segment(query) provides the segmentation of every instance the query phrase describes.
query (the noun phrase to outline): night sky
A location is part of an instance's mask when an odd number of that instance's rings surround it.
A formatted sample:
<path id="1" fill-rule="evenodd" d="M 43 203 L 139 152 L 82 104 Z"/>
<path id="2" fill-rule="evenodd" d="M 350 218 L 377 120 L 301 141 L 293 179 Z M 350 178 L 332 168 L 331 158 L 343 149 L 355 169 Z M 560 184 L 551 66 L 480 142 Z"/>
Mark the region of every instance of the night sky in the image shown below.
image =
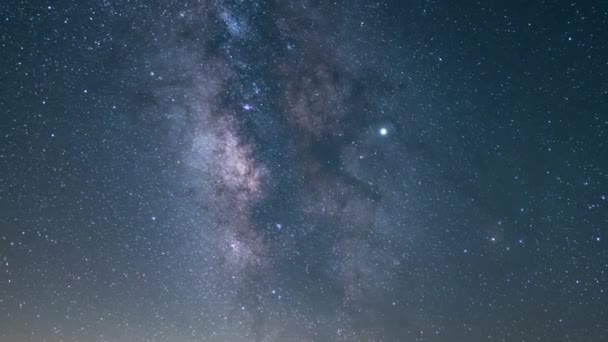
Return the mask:
<path id="1" fill-rule="evenodd" d="M 608 342 L 608 5 L 605 1 L 293 0 L 92 0 L 28 1 L 4 0 L 0 5 L 0 342 L 55 341 L 381 342 L 559 341 Z"/>

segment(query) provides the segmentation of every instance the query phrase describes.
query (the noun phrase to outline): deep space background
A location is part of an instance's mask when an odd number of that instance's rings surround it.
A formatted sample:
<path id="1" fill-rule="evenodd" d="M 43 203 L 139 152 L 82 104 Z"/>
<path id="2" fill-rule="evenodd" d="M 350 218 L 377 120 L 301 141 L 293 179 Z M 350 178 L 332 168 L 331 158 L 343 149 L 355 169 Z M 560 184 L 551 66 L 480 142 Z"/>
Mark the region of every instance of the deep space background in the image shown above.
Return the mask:
<path id="1" fill-rule="evenodd" d="M 283 0 L 136 0 L 28 1 L 4 0 L 0 5 L 0 342 L 45 341 L 217 341 L 221 342 L 358 341 L 552 341 L 608 342 L 608 5 L 605 1 Z"/>

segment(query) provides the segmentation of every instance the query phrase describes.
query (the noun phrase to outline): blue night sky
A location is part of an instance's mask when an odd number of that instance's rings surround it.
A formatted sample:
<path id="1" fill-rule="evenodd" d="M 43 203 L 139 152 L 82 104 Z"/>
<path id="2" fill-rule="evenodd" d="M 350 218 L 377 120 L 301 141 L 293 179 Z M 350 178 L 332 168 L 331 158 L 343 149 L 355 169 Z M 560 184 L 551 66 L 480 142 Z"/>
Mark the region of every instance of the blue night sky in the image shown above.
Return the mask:
<path id="1" fill-rule="evenodd" d="M 32 1 L 3 0 L 0 7 L 0 342 L 78 341 L 83 342 L 335 342 L 599 342 L 608 341 L 608 6 L 603 1 L 294 0 L 86 0 Z"/>

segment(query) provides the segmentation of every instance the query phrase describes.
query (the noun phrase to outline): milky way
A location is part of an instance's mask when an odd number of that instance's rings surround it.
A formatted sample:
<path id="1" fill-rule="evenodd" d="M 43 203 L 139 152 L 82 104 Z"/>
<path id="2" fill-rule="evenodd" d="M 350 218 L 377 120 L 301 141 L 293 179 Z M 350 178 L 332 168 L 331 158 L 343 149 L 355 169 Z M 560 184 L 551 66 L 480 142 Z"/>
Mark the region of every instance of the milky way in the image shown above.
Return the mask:
<path id="1" fill-rule="evenodd" d="M 606 6 L 554 2 L 544 5 L 455 3 L 448 1 L 337 1 L 297 0 L 121 1 L 104 0 L 33 4 L 0 4 L 2 78 L 0 136 L 0 341 L 221 341 L 231 342 L 348 341 L 605 341 L 608 337 L 606 298 L 608 275 L 607 231 L 608 165 L 608 109 L 605 73 L 607 53 Z"/>
<path id="2" fill-rule="evenodd" d="M 343 331 L 337 338 L 352 339 L 346 332 L 353 324 L 362 324 L 365 329 L 375 330 L 377 312 L 366 304 L 383 305 L 383 297 L 395 295 L 395 264 L 399 264 L 401 243 L 385 246 L 390 237 L 391 217 L 380 217 L 381 189 L 363 175 L 354 174 L 360 159 L 348 161 L 351 148 L 365 155 L 370 148 L 368 126 L 375 123 L 373 112 L 377 106 L 370 81 L 380 77 L 380 71 L 363 58 L 344 64 L 344 58 L 353 59 L 344 52 L 356 44 L 354 35 L 342 26 L 344 11 L 329 6 L 304 2 L 276 4 L 212 4 L 195 15 L 199 32 L 211 32 L 215 34 L 190 34 L 192 23 L 167 34 L 180 38 L 175 46 L 162 46 L 163 51 L 179 51 L 180 57 L 161 58 L 153 68 L 158 71 L 184 69 L 184 75 L 173 75 L 169 86 L 181 100 L 172 100 L 169 111 L 184 107 L 185 114 L 174 121 L 182 137 L 176 140 L 184 162 L 184 179 L 195 202 L 214 219 L 201 226 L 200 234 L 212 238 L 210 242 L 220 248 L 216 267 L 231 273 L 232 288 L 226 305 L 244 309 L 253 322 L 239 327 L 238 332 L 252 333 L 258 340 L 314 339 L 314 334 L 328 334 L 329 326 L 339 325 Z M 156 102 L 167 101 L 162 81 L 153 86 Z M 231 319 L 221 324 L 228 330 L 235 328 Z M 182 45 L 203 47 L 183 52 Z M 208 65 L 218 68 L 208 72 Z M 387 266 L 386 260 L 396 260 Z"/>
<path id="3" fill-rule="evenodd" d="M 367 127 L 376 124 L 373 112 L 379 100 L 371 81 L 382 77 L 368 58 L 349 55 L 349 49 L 357 48 L 356 36 L 348 31 L 345 10 L 333 6 L 305 2 L 281 3 L 218 3 L 192 4 L 185 10 L 169 6 L 162 12 L 167 19 L 154 22 L 151 31 L 162 37 L 153 51 L 146 53 L 150 71 L 147 80 L 136 81 L 132 89 L 149 104 L 136 109 L 139 121 L 150 121 L 150 112 L 158 113 L 162 128 L 161 137 L 176 154 L 173 170 L 182 182 L 172 190 L 179 199 L 172 205 L 185 205 L 205 218 L 194 222 L 197 229 L 189 231 L 191 241 L 180 252 L 205 255 L 192 261 L 192 275 L 182 283 L 200 301 L 201 311 L 206 312 L 202 330 L 214 332 L 201 335 L 221 340 L 270 340 L 332 338 L 353 339 L 347 332 L 355 324 L 362 324 L 359 334 L 368 329 L 373 337 L 376 311 L 364 309 L 370 301 L 382 306 L 383 296 L 395 296 L 394 273 L 403 253 L 398 251 L 401 243 L 385 244 L 395 223 L 378 208 L 382 201 L 381 189 L 369 180 L 354 153 L 367 154 L 375 137 Z"/>

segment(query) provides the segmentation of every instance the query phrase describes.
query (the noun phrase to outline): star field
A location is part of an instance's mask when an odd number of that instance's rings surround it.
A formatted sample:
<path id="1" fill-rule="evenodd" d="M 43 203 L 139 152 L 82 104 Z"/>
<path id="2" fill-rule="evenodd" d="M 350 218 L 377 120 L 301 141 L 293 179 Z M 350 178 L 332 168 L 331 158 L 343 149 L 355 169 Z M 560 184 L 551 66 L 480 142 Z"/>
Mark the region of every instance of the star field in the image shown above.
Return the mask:
<path id="1" fill-rule="evenodd" d="M 36 2 L 15 0 L 0 4 L 0 109 L 0 341 L 193 341 L 244 342 L 406 341 L 452 342 L 489 341 L 520 342 L 543 341 L 599 342 L 608 340 L 608 39 L 608 6 L 600 2 L 448 1 L 187 0 L 83 1 Z"/>

